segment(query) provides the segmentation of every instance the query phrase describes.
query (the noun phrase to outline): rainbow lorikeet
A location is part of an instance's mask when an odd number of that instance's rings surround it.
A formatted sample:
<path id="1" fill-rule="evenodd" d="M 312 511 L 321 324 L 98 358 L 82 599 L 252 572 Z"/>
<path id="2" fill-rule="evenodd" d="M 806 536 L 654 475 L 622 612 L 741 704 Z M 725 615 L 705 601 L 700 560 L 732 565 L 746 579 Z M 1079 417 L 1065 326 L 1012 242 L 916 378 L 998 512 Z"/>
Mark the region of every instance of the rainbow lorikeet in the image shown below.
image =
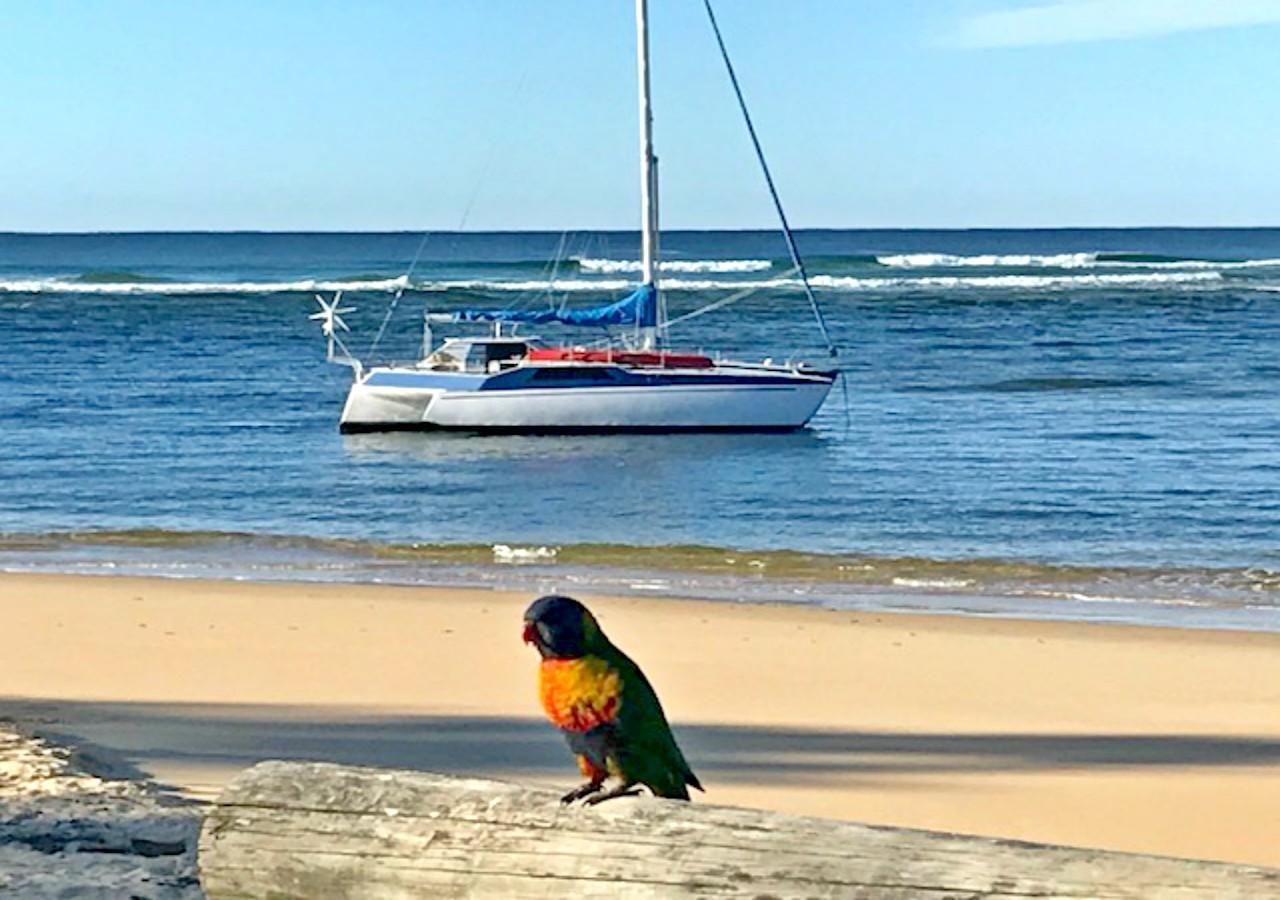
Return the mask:
<path id="1" fill-rule="evenodd" d="M 584 798 L 590 804 L 636 793 L 636 785 L 644 785 L 658 796 L 689 801 L 688 785 L 703 790 L 678 747 L 655 692 L 639 667 L 607 638 L 592 615 L 580 602 L 566 596 L 539 597 L 524 613 L 524 641 L 534 645 L 541 656 L 539 690 L 541 703 L 550 721 L 561 729 L 588 782 L 562 797 L 564 803 Z M 620 783 L 608 791 L 603 790 L 605 781 L 612 776 Z"/>

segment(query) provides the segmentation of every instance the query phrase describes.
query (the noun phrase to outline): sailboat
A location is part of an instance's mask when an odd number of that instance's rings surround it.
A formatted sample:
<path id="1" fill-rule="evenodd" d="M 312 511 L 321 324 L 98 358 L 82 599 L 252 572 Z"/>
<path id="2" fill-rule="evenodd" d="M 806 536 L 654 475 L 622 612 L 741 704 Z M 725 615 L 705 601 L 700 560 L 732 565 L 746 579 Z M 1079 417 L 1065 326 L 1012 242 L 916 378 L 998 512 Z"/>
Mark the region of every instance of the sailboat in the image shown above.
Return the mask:
<path id="1" fill-rule="evenodd" d="M 672 351 L 668 346 L 668 318 L 658 279 L 659 255 L 658 182 L 650 98 L 648 0 L 636 0 L 637 48 L 640 119 L 641 284 L 627 296 L 606 305 L 582 309 L 470 309 L 426 315 L 422 359 L 408 364 L 366 366 L 348 352 L 338 333 L 346 329 L 340 295 L 328 302 L 318 296 L 322 308 L 312 318 L 319 320 L 329 343 L 328 360 L 350 366 L 355 377 L 339 421 L 342 432 L 439 429 L 473 432 L 522 433 L 730 431 L 751 432 L 788 431 L 804 427 L 826 399 L 839 372 L 834 366 L 721 361 L 700 353 Z M 550 346 L 517 333 L 522 324 L 623 327 L 625 340 L 602 348 Z M 783 227 L 789 249 L 825 337 L 827 330 L 779 202 L 709 1 L 704 1 Z M 432 322 L 486 323 L 490 330 L 483 336 L 452 337 L 433 347 Z"/>

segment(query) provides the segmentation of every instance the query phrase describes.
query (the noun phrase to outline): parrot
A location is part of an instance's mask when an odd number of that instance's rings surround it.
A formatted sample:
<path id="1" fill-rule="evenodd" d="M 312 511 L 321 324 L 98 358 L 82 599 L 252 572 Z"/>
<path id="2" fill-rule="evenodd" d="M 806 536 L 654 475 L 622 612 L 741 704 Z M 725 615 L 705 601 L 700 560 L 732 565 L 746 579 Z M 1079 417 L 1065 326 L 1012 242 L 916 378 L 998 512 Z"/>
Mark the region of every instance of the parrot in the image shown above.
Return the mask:
<path id="1" fill-rule="evenodd" d="M 562 804 L 582 800 L 591 805 L 618 797 L 636 795 L 638 785 L 646 786 L 655 796 L 689 801 L 688 787 L 704 790 L 678 747 L 657 696 L 641 669 L 606 637 L 592 613 L 580 602 L 567 596 L 551 595 L 537 598 L 525 612 L 523 639 L 540 653 L 539 698 L 548 719 L 561 730 L 587 782 L 561 797 Z M 609 777 L 618 778 L 618 785 L 606 791 L 603 786 Z"/>

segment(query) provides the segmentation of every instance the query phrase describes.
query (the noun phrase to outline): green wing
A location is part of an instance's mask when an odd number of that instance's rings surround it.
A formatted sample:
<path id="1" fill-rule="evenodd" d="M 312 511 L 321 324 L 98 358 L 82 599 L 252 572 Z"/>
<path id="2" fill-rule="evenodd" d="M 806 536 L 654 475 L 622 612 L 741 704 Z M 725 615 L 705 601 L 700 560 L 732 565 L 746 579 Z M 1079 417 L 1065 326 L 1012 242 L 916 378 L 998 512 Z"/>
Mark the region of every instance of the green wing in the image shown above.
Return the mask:
<path id="1" fill-rule="evenodd" d="M 619 768 L 626 778 L 647 786 L 656 796 L 689 800 L 688 786 L 703 789 L 680 751 L 657 696 L 644 674 L 632 660 L 615 647 L 610 647 L 609 661 L 620 673 L 623 687 L 622 700 L 616 724 L 613 747 Z"/>

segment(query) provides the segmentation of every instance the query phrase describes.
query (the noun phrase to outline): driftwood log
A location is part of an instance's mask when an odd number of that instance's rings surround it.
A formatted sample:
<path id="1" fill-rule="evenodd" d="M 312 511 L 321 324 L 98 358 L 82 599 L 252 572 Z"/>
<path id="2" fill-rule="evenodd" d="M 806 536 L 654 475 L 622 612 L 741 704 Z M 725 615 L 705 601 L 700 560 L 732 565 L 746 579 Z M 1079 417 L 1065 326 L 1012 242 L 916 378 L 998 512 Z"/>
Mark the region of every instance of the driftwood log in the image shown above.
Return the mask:
<path id="1" fill-rule="evenodd" d="M 267 762 L 248 770 L 229 786 L 205 819 L 199 847 L 200 878 L 209 898 L 447 898 L 742 897 L 770 900 L 782 898 L 1133 898 L 1280 898 L 1280 870 L 1059 847 L 789 816 L 763 811 L 642 798 L 616 800 L 593 808 L 561 807 L 556 792 L 506 783 L 415 772 L 354 768 L 327 764 Z"/>

